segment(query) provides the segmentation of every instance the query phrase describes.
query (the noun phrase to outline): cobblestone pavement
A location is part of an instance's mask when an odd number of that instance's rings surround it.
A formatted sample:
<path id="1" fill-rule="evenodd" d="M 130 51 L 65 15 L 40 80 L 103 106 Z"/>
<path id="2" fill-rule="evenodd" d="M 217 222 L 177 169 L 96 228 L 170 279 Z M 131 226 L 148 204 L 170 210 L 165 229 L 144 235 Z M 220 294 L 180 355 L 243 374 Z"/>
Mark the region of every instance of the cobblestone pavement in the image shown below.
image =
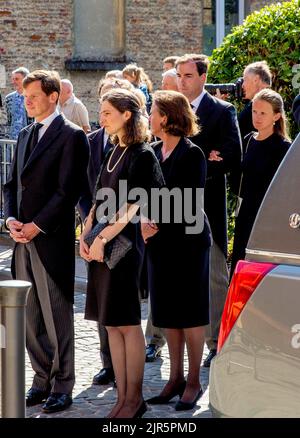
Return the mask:
<path id="1" fill-rule="evenodd" d="M 26 415 L 32 418 L 104 418 L 111 409 L 116 399 L 116 389 L 111 385 L 100 386 L 91 384 L 93 375 L 97 373 L 101 367 L 99 352 L 99 342 L 96 322 L 84 320 L 85 291 L 85 267 L 80 258 L 76 258 L 76 286 L 74 310 L 75 320 L 75 350 L 76 382 L 73 392 L 73 405 L 68 409 L 62 412 L 49 415 L 42 413 L 39 406 L 28 408 Z M 167 405 L 149 406 L 144 418 L 206 418 L 211 416 L 208 404 L 208 387 L 209 369 L 201 368 L 201 381 L 204 393 L 194 410 L 179 412 L 175 411 L 174 407 L 176 399 Z M 166 345 L 162 352 L 162 357 L 151 363 L 145 363 L 145 369 L 143 391 L 145 400 L 146 399 L 158 394 L 168 378 L 169 372 L 169 358 Z M 7 279 L 9 275 L 9 269 L 11 254 L 11 248 L 0 243 L 0 280 Z M 26 390 L 30 388 L 33 374 L 28 358 L 26 353 Z M 147 316 L 147 302 L 142 302 L 142 325 L 145 330 Z M 185 353 L 185 371 L 187 371 L 187 358 Z M 204 359 L 208 353 L 207 349 L 204 350 Z"/>

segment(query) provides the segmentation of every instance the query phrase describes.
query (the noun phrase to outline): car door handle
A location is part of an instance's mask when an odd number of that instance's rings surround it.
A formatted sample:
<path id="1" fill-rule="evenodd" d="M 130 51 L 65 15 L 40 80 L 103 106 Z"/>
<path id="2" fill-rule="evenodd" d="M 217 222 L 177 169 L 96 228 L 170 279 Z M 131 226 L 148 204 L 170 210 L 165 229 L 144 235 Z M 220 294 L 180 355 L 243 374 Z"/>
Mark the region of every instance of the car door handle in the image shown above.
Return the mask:
<path id="1" fill-rule="evenodd" d="M 300 214 L 298 213 L 294 213 L 290 215 L 289 220 L 289 224 L 291 228 L 295 229 L 300 227 Z"/>

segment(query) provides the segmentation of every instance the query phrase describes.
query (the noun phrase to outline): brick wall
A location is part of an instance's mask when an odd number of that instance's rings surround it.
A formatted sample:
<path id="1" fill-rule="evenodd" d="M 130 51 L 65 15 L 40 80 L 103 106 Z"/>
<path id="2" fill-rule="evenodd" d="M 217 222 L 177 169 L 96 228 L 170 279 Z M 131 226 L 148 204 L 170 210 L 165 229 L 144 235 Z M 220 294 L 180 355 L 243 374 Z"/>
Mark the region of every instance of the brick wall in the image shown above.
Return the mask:
<path id="1" fill-rule="evenodd" d="M 3 97 L 12 90 L 10 83 L 10 73 L 14 68 L 24 65 L 30 70 L 38 68 L 54 69 L 59 71 L 61 77 L 67 77 L 73 82 L 75 93 L 88 108 L 91 122 L 97 122 L 97 110 L 98 106 L 96 95 L 99 80 L 105 72 L 97 71 L 66 71 L 64 65 L 65 60 L 73 56 L 73 0 L 7 0 L 0 2 L 0 27 L 1 31 L 0 48 L 0 64 L 4 65 L 6 70 L 6 88 L 0 90 Z M 156 86 L 160 85 L 162 61 L 164 57 L 174 54 L 180 55 L 189 52 L 200 52 L 202 45 L 202 0 L 126 0 L 125 22 L 126 30 L 126 50 L 125 55 L 145 68 Z M 271 1 L 253 1 L 253 9 Z M 0 109 L 0 127 L 5 121 L 4 111 Z"/>
<path id="2" fill-rule="evenodd" d="M 62 77 L 68 77 L 74 84 L 75 93 L 85 104 L 89 109 L 91 121 L 97 121 L 97 111 L 96 92 L 99 79 L 103 76 L 103 72 L 98 71 L 76 72 L 69 72 L 64 69 L 64 60 L 72 56 L 73 0 L 42 0 L 38 2 L 33 0 L 24 0 L 20 1 L 6 0 L 0 7 L 0 28 L 4 30 L 0 43 L 0 63 L 5 66 L 7 86 L 1 90 L 3 96 L 12 90 L 10 83 L 10 72 L 17 67 L 23 65 L 32 70 L 36 68 L 57 69 Z M 157 86 L 161 79 L 161 64 L 164 57 L 171 54 L 182 54 L 188 51 L 200 51 L 202 42 L 201 23 L 202 18 L 201 3 L 197 0 L 126 0 L 126 54 L 129 59 L 133 59 L 145 68 Z M 0 123 L 4 121 L 4 112 L 0 110 Z"/>
<path id="3" fill-rule="evenodd" d="M 15 0 L 8 0 L 1 2 L 0 15 L 1 40 L 0 45 L 1 62 L 4 63 L 8 72 L 17 65 L 27 65 L 31 68 L 40 67 L 61 69 L 63 65 L 63 60 L 66 55 L 71 54 L 72 48 L 72 0 L 37 1 L 25 0 L 16 2 Z"/>
<path id="4" fill-rule="evenodd" d="M 24 66 L 31 70 L 38 68 L 55 69 L 62 73 L 64 66 L 64 59 L 72 54 L 72 0 L 55 0 L 51 1 L 43 0 L 39 1 L 25 0 L 19 1 L 11 0 L 7 0 L 1 3 L 0 10 L 0 27 L 1 31 L 0 50 L 0 63 L 4 65 L 6 70 L 6 88 L 1 90 L 2 96 L 13 90 L 10 84 L 10 75 L 11 71 L 20 66 Z M 2 110 L 1 115 L 0 124 L 4 119 L 4 113 Z"/>
<path id="5" fill-rule="evenodd" d="M 147 70 L 154 82 L 159 85 L 161 81 L 162 61 L 166 56 L 173 55 L 181 55 L 187 52 L 197 52 L 201 51 L 202 43 L 202 12 L 201 3 L 197 0 L 132 0 L 127 2 L 126 17 L 126 44 L 128 55 Z"/>
<path id="6" fill-rule="evenodd" d="M 6 88 L 1 90 L 2 97 L 13 90 L 10 84 L 10 72 L 16 68 L 23 65 L 31 71 L 38 68 L 53 69 L 58 71 L 62 77 L 68 77 L 74 84 L 75 92 L 83 101 L 90 110 L 92 121 L 97 121 L 97 103 L 95 97 L 100 76 L 99 72 L 69 72 L 65 70 L 65 60 L 71 57 L 73 53 L 73 0 L 25 0 L 19 1 L 8 0 L 1 2 L 0 11 L 0 27 L 1 31 L 0 50 L 0 63 L 4 65 L 6 70 Z M 6 123 L 4 111 L 0 110 L 0 124 Z M 4 2 L 5 6 L 1 7 Z"/>

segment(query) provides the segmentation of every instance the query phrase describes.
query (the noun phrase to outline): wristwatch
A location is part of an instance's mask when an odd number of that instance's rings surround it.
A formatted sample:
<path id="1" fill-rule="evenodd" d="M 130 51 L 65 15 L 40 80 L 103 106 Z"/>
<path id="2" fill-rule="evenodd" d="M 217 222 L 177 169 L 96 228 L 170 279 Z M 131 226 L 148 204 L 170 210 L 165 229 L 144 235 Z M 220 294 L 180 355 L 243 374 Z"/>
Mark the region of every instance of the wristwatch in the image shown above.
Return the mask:
<path id="1" fill-rule="evenodd" d="M 100 234 L 99 233 L 98 238 L 102 240 L 104 245 L 106 245 L 108 241 L 107 239 Z"/>

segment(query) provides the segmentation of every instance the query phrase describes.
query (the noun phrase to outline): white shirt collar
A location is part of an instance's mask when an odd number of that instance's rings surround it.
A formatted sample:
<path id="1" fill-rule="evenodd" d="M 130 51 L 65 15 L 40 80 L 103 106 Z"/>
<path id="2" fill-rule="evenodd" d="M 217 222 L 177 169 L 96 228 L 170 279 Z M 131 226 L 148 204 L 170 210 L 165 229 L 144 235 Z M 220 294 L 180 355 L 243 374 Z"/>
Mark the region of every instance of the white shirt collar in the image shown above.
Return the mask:
<path id="1" fill-rule="evenodd" d="M 43 125 L 48 127 L 52 122 L 59 114 L 59 112 L 57 108 L 56 108 L 54 112 L 44 119 L 39 122 L 39 123 L 43 124 Z"/>
<path id="2" fill-rule="evenodd" d="M 204 96 L 207 92 L 204 88 L 203 90 L 199 96 L 191 102 L 191 104 L 193 107 L 193 111 L 195 114 Z"/>
<path id="3" fill-rule="evenodd" d="M 45 133 L 48 128 L 55 118 L 60 115 L 60 114 L 57 108 L 56 108 L 54 112 L 47 117 L 38 123 L 40 123 L 43 125 L 40 129 L 38 135 L 38 140 L 40 140 Z"/>

